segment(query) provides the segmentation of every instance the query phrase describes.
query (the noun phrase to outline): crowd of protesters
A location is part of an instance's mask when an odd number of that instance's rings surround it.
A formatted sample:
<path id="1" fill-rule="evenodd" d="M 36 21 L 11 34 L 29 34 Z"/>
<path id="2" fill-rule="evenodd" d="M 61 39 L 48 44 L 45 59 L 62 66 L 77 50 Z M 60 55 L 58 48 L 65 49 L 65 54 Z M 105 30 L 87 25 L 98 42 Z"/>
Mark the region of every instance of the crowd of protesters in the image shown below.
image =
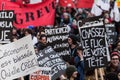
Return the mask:
<path id="1" fill-rule="evenodd" d="M 68 26 L 70 30 L 70 35 L 68 36 L 68 40 L 70 56 L 70 60 L 68 60 L 68 66 L 65 72 L 65 76 L 64 74 L 59 77 L 58 80 L 88 80 L 88 76 L 89 77 L 92 76 L 89 80 L 95 80 L 94 70 L 92 70 L 85 72 L 84 69 L 84 61 L 82 53 L 83 49 L 82 46 L 79 46 L 80 41 L 79 38 L 79 32 L 77 24 L 77 21 L 80 20 L 91 17 L 94 17 L 94 14 L 91 13 L 91 9 L 82 9 L 84 8 L 75 9 L 68 6 L 66 7 L 60 7 L 58 4 L 56 10 L 55 24 L 53 26 L 49 25 L 45 26 L 40 26 L 36 27 L 32 25 L 28 26 L 28 28 L 26 29 L 19 29 L 19 30 L 15 28 L 12 29 L 12 41 L 15 41 L 21 38 L 30 34 L 32 35 L 33 44 L 36 51 L 36 55 L 39 51 L 39 50 L 43 50 L 47 45 L 47 38 L 44 31 L 45 28 L 55 27 L 62 26 Z M 116 22 L 113 18 L 110 17 L 110 10 L 113 8 L 114 2 L 115 1 L 111 2 L 111 7 L 109 11 L 102 11 L 104 12 L 100 15 L 103 16 L 105 19 L 105 23 L 114 23 L 115 25 L 116 30 L 117 34 L 116 42 L 113 44 L 109 45 L 111 61 L 109 62 L 107 67 L 106 67 L 104 71 L 105 71 L 104 80 L 120 80 L 120 22 Z M 27 79 L 24 80 L 28 80 L 28 77 Z"/>

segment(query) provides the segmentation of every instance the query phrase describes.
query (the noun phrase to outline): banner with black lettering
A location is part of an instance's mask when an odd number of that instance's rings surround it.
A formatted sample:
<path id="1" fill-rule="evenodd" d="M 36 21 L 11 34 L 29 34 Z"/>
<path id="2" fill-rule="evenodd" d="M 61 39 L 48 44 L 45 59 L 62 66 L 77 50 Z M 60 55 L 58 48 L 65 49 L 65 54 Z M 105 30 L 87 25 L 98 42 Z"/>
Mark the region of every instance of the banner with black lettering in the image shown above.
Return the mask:
<path id="1" fill-rule="evenodd" d="M 37 56 L 38 58 L 38 62 L 40 67 L 47 67 L 51 68 L 51 80 L 56 80 L 56 78 L 60 77 L 61 74 L 64 74 L 64 72 L 66 68 L 66 64 L 60 57 L 52 48 L 53 47 L 49 46 L 43 50 L 40 50 L 40 51 Z"/>
<path id="2" fill-rule="evenodd" d="M 113 44 L 114 44 L 117 38 L 117 33 L 115 29 L 116 29 L 114 24 L 105 24 L 106 31 L 107 37 L 108 45 Z"/>
<path id="3" fill-rule="evenodd" d="M 83 49 L 84 47 L 83 53 L 85 65 L 85 69 L 94 68 L 98 68 L 103 67 L 107 65 L 108 61 L 110 61 L 110 55 L 109 57 L 108 47 L 106 39 L 105 28 L 103 20 L 104 20 L 103 18 L 98 16 L 99 17 L 93 17 L 85 19 L 82 19 L 84 20 L 78 22 L 79 29 L 80 33 L 80 38 Z"/>
<path id="4" fill-rule="evenodd" d="M 37 59 L 37 55 L 36 57 L 34 49 L 32 42 L 31 36 L 29 36 L 31 35 L 27 36 L 12 43 L 8 44 L 7 44 L 0 46 L 0 80 L 10 80 L 14 79 L 27 75 L 36 71 L 40 69 L 38 65 Z"/>
<path id="5" fill-rule="evenodd" d="M 37 26 L 41 26 L 52 25 L 54 24 L 55 12 L 56 7 L 55 4 L 55 0 L 47 0 L 41 3 L 33 4 L 19 4 L 16 2 L 2 1 L 0 5 L 4 4 L 3 9 L 6 10 L 14 10 L 15 15 L 15 19 L 14 26 L 18 28 L 26 28 L 30 25 Z M 0 14 L 0 16 L 3 15 L 5 14 Z"/>
<path id="6" fill-rule="evenodd" d="M 55 28 L 45 29 L 45 33 L 47 36 L 47 42 L 50 47 L 51 45 L 53 49 L 57 52 L 59 53 L 57 54 L 61 56 L 64 55 L 69 55 L 69 52 L 68 47 L 69 47 L 68 43 L 67 39 L 68 41 L 69 29 L 68 27 L 57 27 Z"/>
<path id="7" fill-rule="evenodd" d="M 2 44 L 6 43 L 10 43 L 11 41 L 12 32 L 14 17 L 14 12 L 9 10 L 4 11 L 6 10 L 2 11 L 0 11 L 0 43 L 4 43 Z"/>

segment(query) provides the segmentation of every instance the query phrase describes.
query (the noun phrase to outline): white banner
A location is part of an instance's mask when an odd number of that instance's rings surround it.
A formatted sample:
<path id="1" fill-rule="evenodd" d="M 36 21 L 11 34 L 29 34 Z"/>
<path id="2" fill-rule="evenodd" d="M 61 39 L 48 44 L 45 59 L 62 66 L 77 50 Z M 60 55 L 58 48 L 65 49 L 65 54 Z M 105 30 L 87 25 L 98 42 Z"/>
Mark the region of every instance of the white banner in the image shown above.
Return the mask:
<path id="1" fill-rule="evenodd" d="M 36 56 L 35 53 L 34 48 L 32 44 L 32 40 L 30 35 L 25 37 L 21 39 L 20 39 L 15 42 L 8 44 L 0 46 L 0 80 L 9 80 L 17 78 L 23 76 L 27 75 L 36 71 L 39 69 Z"/>

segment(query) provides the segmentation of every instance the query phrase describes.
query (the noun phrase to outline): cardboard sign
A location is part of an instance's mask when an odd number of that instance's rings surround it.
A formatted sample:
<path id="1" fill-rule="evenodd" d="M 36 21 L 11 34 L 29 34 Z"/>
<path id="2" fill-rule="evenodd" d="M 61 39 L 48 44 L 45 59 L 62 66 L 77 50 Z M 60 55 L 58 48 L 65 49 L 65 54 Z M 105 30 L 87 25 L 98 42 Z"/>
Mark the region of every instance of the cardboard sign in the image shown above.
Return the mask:
<path id="1" fill-rule="evenodd" d="M 8 44 L 0 46 L 0 80 L 10 80 L 14 79 L 27 75 L 36 71 L 39 69 L 36 55 L 35 54 L 34 48 L 32 44 L 32 40 L 30 35 L 28 36 L 27 36 L 19 40 L 18 40 L 15 42 Z"/>
<path id="2" fill-rule="evenodd" d="M 12 32 L 14 17 L 14 13 L 15 12 L 11 11 L 7 10 L 9 11 L 0 11 L 0 43 L 10 43 L 11 41 Z"/>
<path id="3" fill-rule="evenodd" d="M 38 62 L 40 67 L 47 67 L 51 68 L 51 80 L 55 80 L 57 78 L 62 74 L 63 74 L 66 68 L 66 64 L 60 57 L 52 48 L 52 47 L 49 46 L 43 50 L 41 50 L 37 56 L 38 56 Z"/>
<path id="4" fill-rule="evenodd" d="M 83 53 L 85 65 L 85 69 L 94 68 L 98 68 L 106 66 L 108 61 L 110 60 L 109 52 L 108 51 L 108 47 L 105 34 L 105 28 L 103 20 L 103 18 L 98 16 L 99 17 L 94 17 L 85 19 L 81 21 L 79 21 L 78 26 L 79 26 L 80 36 L 81 43 L 83 48 L 84 48 Z"/>
<path id="5" fill-rule="evenodd" d="M 67 27 L 59 27 L 55 28 L 45 29 L 45 33 L 47 36 L 47 42 L 50 47 L 51 45 L 53 49 L 57 52 L 59 53 L 57 54 L 61 56 L 62 55 L 69 55 L 69 47 L 68 49 L 69 46 L 68 41 L 68 37 L 69 33 L 68 35 L 69 31 L 69 28 Z"/>

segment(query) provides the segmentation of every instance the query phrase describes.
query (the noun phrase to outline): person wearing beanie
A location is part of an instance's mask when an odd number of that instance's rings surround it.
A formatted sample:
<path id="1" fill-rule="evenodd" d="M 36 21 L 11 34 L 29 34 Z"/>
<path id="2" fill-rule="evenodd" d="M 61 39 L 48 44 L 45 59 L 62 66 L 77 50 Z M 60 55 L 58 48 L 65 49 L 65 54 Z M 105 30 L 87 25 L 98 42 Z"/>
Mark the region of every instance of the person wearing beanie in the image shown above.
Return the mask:
<path id="1" fill-rule="evenodd" d="M 118 52 L 114 51 L 113 53 L 112 51 L 110 58 L 111 56 L 111 61 L 110 62 L 106 68 L 105 73 L 106 71 L 106 77 L 109 73 L 113 72 L 117 74 L 117 73 L 120 69 L 120 57 Z"/>
<path id="2" fill-rule="evenodd" d="M 65 73 L 67 77 L 68 80 L 75 80 L 76 76 L 77 78 L 78 71 L 77 73 L 77 68 L 73 65 L 69 65 L 66 70 Z"/>

